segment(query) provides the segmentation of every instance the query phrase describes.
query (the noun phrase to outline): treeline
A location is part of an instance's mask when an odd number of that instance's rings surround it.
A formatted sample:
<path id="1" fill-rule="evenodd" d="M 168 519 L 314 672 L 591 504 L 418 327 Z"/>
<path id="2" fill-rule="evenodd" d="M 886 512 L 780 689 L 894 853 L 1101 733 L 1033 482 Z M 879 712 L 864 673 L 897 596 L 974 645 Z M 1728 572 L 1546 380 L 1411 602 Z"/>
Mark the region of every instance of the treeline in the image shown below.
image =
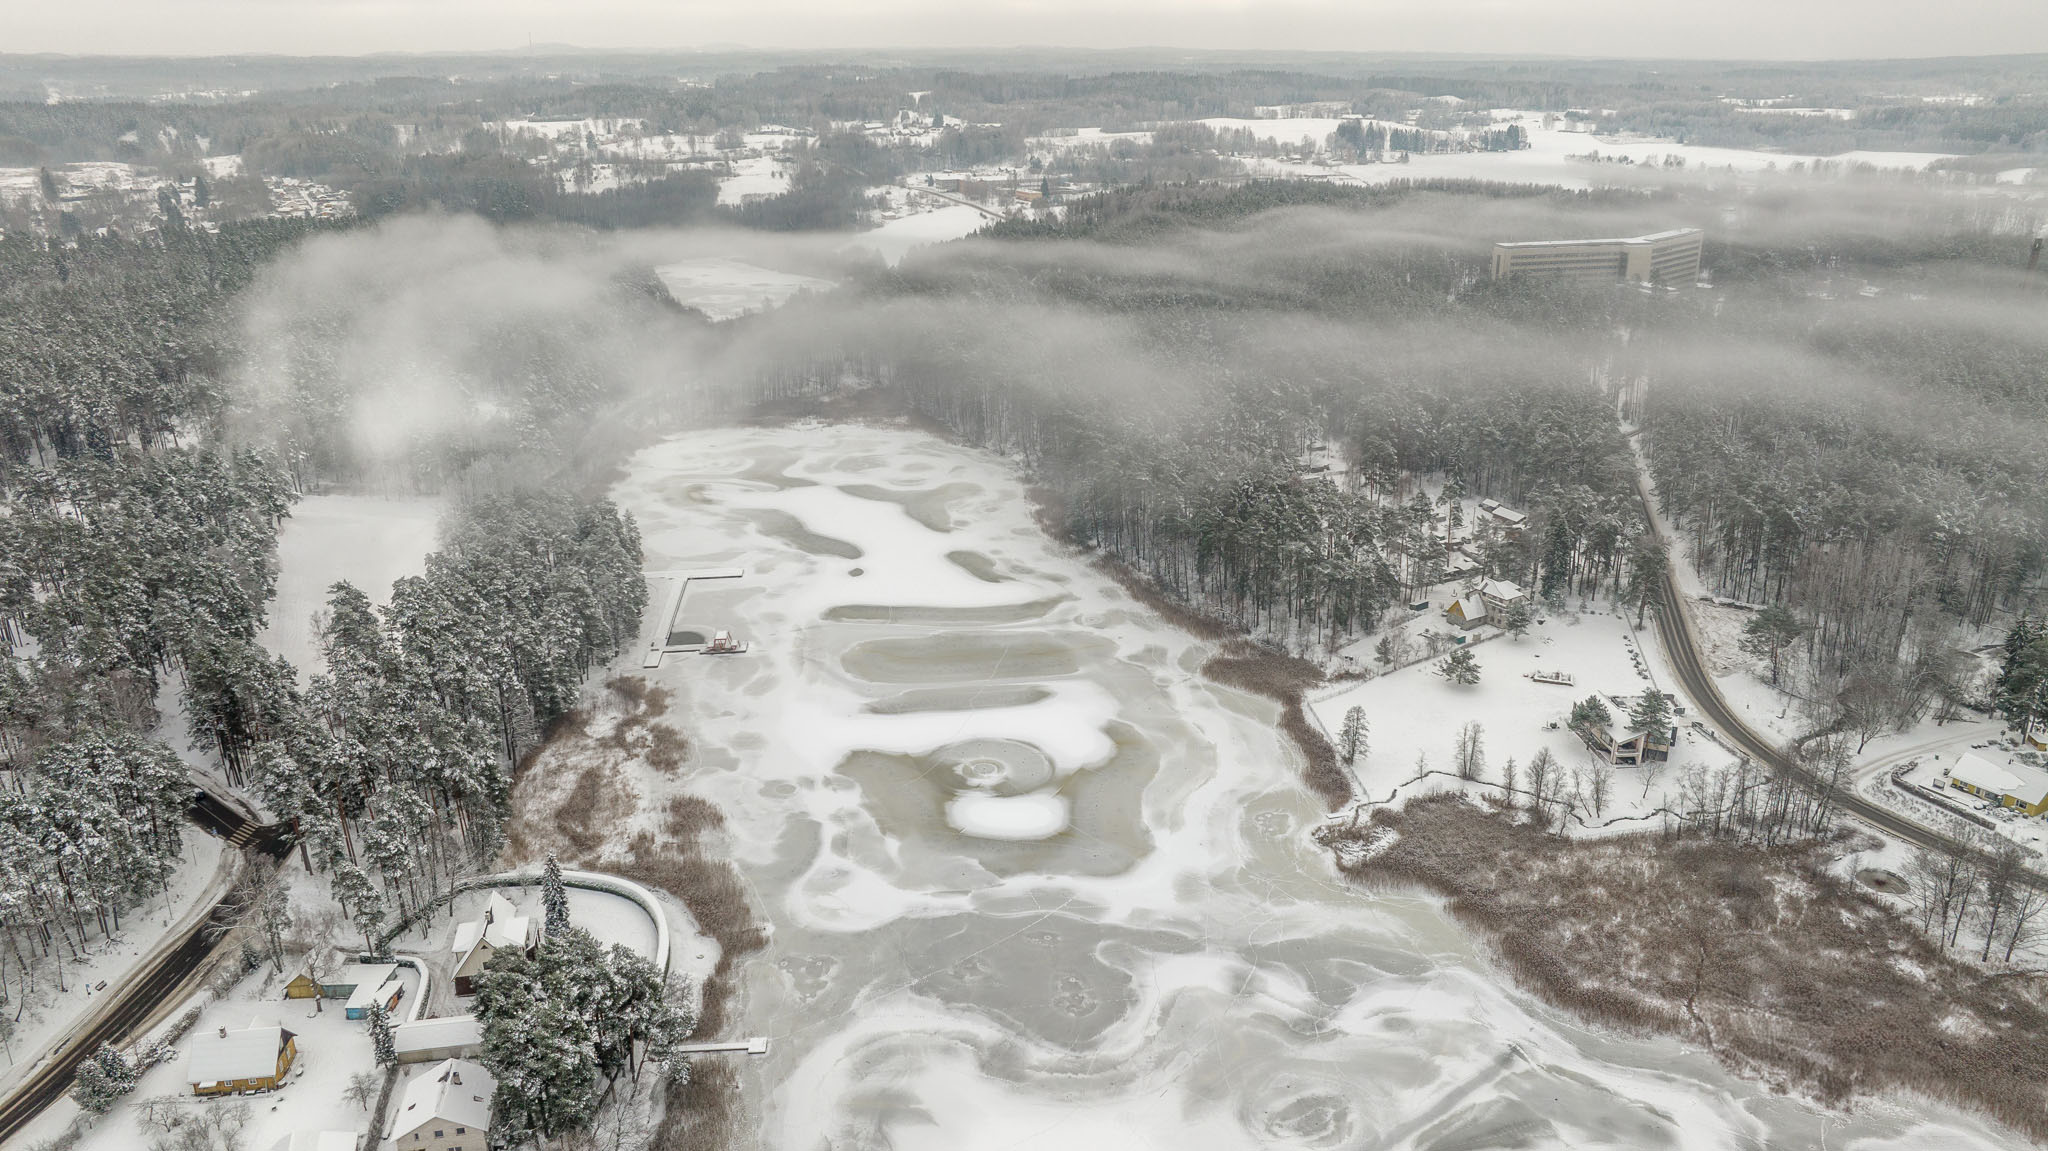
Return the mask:
<path id="1" fill-rule="evenodd" d="M 917 413 L 967 440 L 1022 457 L 1062 530 L 1150 578 L 1168 596 L 1294 652 L 1323 654 L 1375 627 L 1397 599 L 1443 582 L 1452 532 L 1488 575 L 1525 582 L 1549 599 L 1616 591 L 1629 580 L 1642 517 L 1610 397 L 1588 384 L 1583 350 L 1526 329 L 1516 315 L 1549 315 L 1541 291 L 1478 285 L 1467 265 L 1430 246 L 1352 246 L 1332 240 L 1339 216 L 1306 218 L 1268 209 L 1296 205 L 1433 212 L 1458 201 L 1409 188 L 1333 189 L 1318 185 L 1258 182 L 1232 187 L 1162 186 L 1081 201 L 1064 222 L 990 229 L 1015 241 L 916 255 L 866 289 L 877 311 L 815 322 L 798 306 L 785 318 L 759 386 L 773 396 L 832 386 L 845 374 L 897 386 Z M 1481 533 L 1452 519 L 1446 489 L 1510 501 L 1530 513 L 1524 532 Z M 1115 256 L 1064 240 L 1117 237 Z"/>
<path id="2" fill-rule="evenodd" d="M 1889 716 L 1876 730 L 1907 726 L 1938 704 L 1981 701 L 1956 650 L 2034 604 L 2048 552 L 2048 473 L 2035 446 L 2048 423 L 2048 395 L 2034 366 L 2048 350 L 2021 283 L 1984 256 L 2017 242 L 1988 220 L 1962 230 L 1950 222 L 1804 255 L 1768 282 L 1749 278 L 1728 298 L 1638 313 L 1627 370 L 1648 382 L 1641 412 L 1661 503 L 1681 531 L 1695 567 L 1715 591 L 1744 601 L 1779 604 L 1791 609 L 1797 690 L 1823 728 L 1872 730 L 1871 716 Z M 1740 349 L 1708 356 L 1705 349 L 1740 332 Z"/>
<path id="3" fill-rule="evenodd" d="M 0 1038 L 8 1034 L 25 998 L 38 990 L 38 977 L 47 962 L 56 991 L 69 990 L 64 964 L 84 961 L 90 925 L 102 938 L 118 931 L 125 908 L 164 891 L 180 860 L 182 831 L 192 791 L 184 764 L 169 750 L 126 731 L 96 726 L 79 730 L 6 771 L 0 799 L 0 1010 Z M 0 679 L 13 671 L 10 661 L 1 661 Z"/>
<path id="4" fill-rule="evenodd" d="M 180 832 L 193 791 L 186 768 L 171 750 L 146 738 L 159 722 L 163 688 L 174 682 L 193 734 L 231 751 L 245 679 L 289 678 L 255 647 L 273 587 L 275 532 L 295 498 L 284 475 L 263 455 L 213 444 L 225 404 L 217 379 L 233 346 L 228 303 L 261 262 L 309 230 L 300 224 L 228 226 L 215 236 L 170 231 L 146 241 L 86 240 L 71 248 L 12 238 L 0 241 L 0 663 L 0 964 L 0 996 L 36 991 L 37 970 L 50 970 L 61 987 L 65 963 L 79 959 L 91 929 L 109 935 L 132 902 L 160 892 L 179 860 Z"/>
<path id="5" fill-rule="evenodd" d="M 289 689 L 264 702 L 261 741 L 253 748 L 253 784 L 273 813 L 295 825 L 306 864 L 328 873 L 336 899 L 364 931 L 366 946 L 387 915 L 407 916 L 449 889 L 452 880 L 493 858 L 503 841 L 510 770 L 574 704 L 584 674 L 622 651 L 637 633 L 646 595 L 637 529 L 610 505 L 530 491 L 466 502 L 444 524 L 442 550 L 428 557 L 425 574 L 395 583 L 389 607 L 378 612 L 363 592 L 345 583 L 334 585 L 321 638 L 325 669 L 303 694 Z"/>
<path id="6" fill-rule="evenodd" d="M 354 588 L 336 588 L 325 637 L 328 672 L 302 692 L 296 671 L 258 644 L 275 582 L 275 536 L 297 493 L 273 455 L 232 444 L 223 378 L 242 352 L 237 298 L 259 265 L 314 228 L 277 222 L 223 227 L 218 235 L 168 231 L 143 241 L 86 240 L 75 247 L 0 240 L 0 537 L 0 998 L 35 990 L 36 972 L 78 958 L 90 928 L 108 933 L 131 902 L 160 889 L 178 860 L 179 830 L 195 787 L 181 759 L 151 738 L 171 689 L 196 749 L 217 755 L 231 783 L 255 783 L 276 812 L 301 823 L 307 859 L 330 871 L 344 905 L 366 924 L 388 906 L 413 907 L 501 843 L 508 770 L 574 701 L 582 676 L 636 635 L 645 595 L 636 529 L 612 508 L 497 482 L 513 494 L 480 497 L 460 507 L 424 575 L 402 582 L 381 617 Z M 574 390 L 551 401 L 564 418 L 587 413 L 598 397 Z"/>

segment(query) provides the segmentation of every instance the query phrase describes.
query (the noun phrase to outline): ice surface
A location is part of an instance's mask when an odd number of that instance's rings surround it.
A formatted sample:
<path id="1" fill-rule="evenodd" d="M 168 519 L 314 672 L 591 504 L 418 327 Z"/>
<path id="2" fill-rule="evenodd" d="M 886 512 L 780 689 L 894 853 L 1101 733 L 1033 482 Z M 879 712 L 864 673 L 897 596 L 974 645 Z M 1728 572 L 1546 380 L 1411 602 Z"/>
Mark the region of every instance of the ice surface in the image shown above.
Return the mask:
<path id="1" fill-rule="evenodd" d="M 759 267 L 736 259 L 720 257 L 703 257 L 662 265 L 654 270 L 674 299 L 682 305 L 699 310 L 712 320 L 727 320 L 749 312 L 765 310 L 781 304 L 801 290 L 825 291 L 835 286 L 832 281 Z"/>
<path id="2" fill-rule="evenodd" d="M 991 221 L 984 212 L 965 205 L 952 205 L 884 221 L 879 227 L 858 233 L 850 246 L 869 249 L 879 254 L 889 266 L 897 265 L 910 251 L 927 245 L 965 237 Z"/>
<path id="3" fill-rule="evenodd" d="M 1324 812 L 1302 786 L 1271 703 L 1203 680 L 1198 667 L 1214 650 L 1168 626 L 1034 526 L 1020 479 L 999 460 L 905 430 L 854 426 L 711 430 L 670 440 L 636 455 L 611 494 L 640 520 L 651 570 L 743 566 L 752 595 L 731 597 L 716 623 L 753 645 L 744 657 L 671 659 L 646 675 L 675 694 L 670 719 L 701 751 L 682 773 L 633 781 L 656 804 L 668 790 L 704 795 L 727 813 L 731 849 L 773 937 L 742 965 L 731 1033 L 771 1035 L 771 1054 L 741 1065 L 750 1146 L 1223 1150 L 1393 1145 L 1660 1148 L 2019 1145 L 1983 1123 L 1930 1104 L 1861 1103 L 1854 1115 L 1826 1111 L 1732 1077 L 1697 1049 L 1588 1029 L 1518 992 L 1432 898 L 1350 887 L 1306 836 Z M 1442 749 L 1468 718 L 1500 728 L 1499 754 L 1526 755 L 1523 732 L 1572 693 L 1516 679 L 1511 664 L 1571 663 L 1603 689 L 1640 686 L 1611 614 L 1480 647 L 1489 678 L 1468 698 L 1420 672 L 1375 711 L 1375 743 Z M 765 511 L 858 549 L 857 560 L 766 529 Z M 986 581 L 948 557 L 963 551 L 986 557 Z M 1011 798 L 1029 798 L 1037 824 L 1013 816 Z M 986 839 L 987 831 L 1027 830 L 1044 838 Z M 1067 827 L 1050 828 L 1055 799 L 1066 799 Z M 920 662 L 944 672 L 905 683 Z M 969 706 L 985 690 L 1000 707 Z"/>

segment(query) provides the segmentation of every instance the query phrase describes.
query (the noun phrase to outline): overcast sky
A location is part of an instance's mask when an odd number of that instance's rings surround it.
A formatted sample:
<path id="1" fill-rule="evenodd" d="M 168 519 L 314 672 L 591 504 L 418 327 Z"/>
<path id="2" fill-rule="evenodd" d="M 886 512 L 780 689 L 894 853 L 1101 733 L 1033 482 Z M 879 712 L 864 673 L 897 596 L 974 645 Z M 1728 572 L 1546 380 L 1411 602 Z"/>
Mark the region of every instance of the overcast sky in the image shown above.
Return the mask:
<path id="1" fill-rule="evenodd" d="M 536 41 L 600 48 L 664 49 L 738 45 L 768 48 L 945 47 L 1026 45 L 1475 52 L 1510 54 L 1820 58 L 2048 52 L 2048 0 L 1462 0 L 580 0 L 0 0 L 0 51 L 149 54 L 273 53 L 312 54 L 503 49 Z"/>

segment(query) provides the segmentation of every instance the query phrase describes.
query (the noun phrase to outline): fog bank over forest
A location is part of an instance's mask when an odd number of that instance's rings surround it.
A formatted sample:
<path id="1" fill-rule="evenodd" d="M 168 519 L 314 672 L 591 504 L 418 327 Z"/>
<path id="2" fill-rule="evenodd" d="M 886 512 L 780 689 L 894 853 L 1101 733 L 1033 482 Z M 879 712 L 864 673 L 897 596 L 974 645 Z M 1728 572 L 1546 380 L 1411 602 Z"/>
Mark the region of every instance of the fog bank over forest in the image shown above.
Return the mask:
<path id="1" fill-rule="evenodd" d="M 697 230 L 608 234 L 420 215 L 314 239 L 264 273 L 247 306 L 238 405 L 259 425 L 302 420 L 287 446 L 302 476 L 424 488 L 519 485 L 554 471 L 590 480 L 651 435 L 738 416 L 758 400 L 807 403 L 868 388 L 968 441 L 1012 455 L 1061 500 L 1070 536 L 1126 560 L 1168 592 L 1305 655 L 1374 629 L 1386 608 L 1429 583 L 1436 563 L 1409 477 L 1445 477 L 1532 511 L 1529 537 L 1481 560 L 1487 572 L 1549 591 L 1623 586 L 1644 526 L 1617 420 L 1641 424 L 1662 494 L 1709 586 L 1737 598 L 1788 602 L 1835 623 L 1811 633 L 1813 694 L 1826 699 L 1903 653 L 1915 711 L 1939 677 L 1912 662 L 2030 605 L 2048 545 L 2048 472 L 2036 449 L 2048 427 L 2038 284 L 2022 271 L 2035 220 L 2010 204 L 1874 179 L 1727 189 L 1700 182 L 1592 194 L 1464 185 L 1335 190 L 1271 184 L 1126 190 L 1073 205 L 1059 224 L 1005 224 L 884 267 L 831 236 L 775 237 Z M 1680 225 L 1707 229 L 1707 282 L 1664 289 L 1491 281 L 1487 261 L 1493 240 L 1632 235 Z M 714 325 L 669 299 L 653 269 L 708 255 L 836 281 L 763 314 Z M 1907 563 L 1888 590 L 1846 599 L 1835 568 L 1862 553 Z M 1349 465 L 1340 484 L 1297 478 L 1317 444 Z M 1283 562 L 1274 549 L 1295 519 L 1326 525 Z"/>

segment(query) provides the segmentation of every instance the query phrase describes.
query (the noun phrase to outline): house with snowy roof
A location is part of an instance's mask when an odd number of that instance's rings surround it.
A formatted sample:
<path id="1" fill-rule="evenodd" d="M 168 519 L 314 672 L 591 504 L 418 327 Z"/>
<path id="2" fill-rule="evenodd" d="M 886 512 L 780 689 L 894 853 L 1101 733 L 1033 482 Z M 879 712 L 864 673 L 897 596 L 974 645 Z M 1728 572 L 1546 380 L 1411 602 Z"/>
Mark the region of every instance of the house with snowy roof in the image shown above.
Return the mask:
<path id="1" fill-rule="evenodd" d="M 447 1059 L 427 1069 L 404 1086 L 392 1123 L 390 1145 L 396 1151 L 486 1151 L 491 1117 L 491 1101 L 496 1085 L 494 1077 L 478 1063 L 459 1059 Z"/>
<path id="2" fill-rule="evenodd" d="M 349 1000 L 364 986 L 376 989 L 393 978 L 397 970 L 396 963 L 349 963 L 319 981 L 320 993 L 323 998 Z"/>
<path id="3" fill-rule="evenodd" d="M 1497 500 L 1485 499 L 1478 502 L 1478 510 L 1483 519 L 1480 521 L 1510 534 L 1519 532 L 1526 526 L 1527 514 L 1504 506 Z"/>
<path id="4" fill-rule="evenodd" d="M 1949 771 L 1951 787 L 2017 810 L 2029 817 L 2038 816 L 2048 809 L 2048 773 L 2009 759 L 1992 759 L 1973 752 L 1965 752 Z"/>
<path id="5" fill-rule="evenodd" d="M 1526 591 L 1513 582 L 1487 578 L 1479 584 L 1478 593 L 1491 614 L 1497 616 L 1506 614 L 1509 608 L 1517 605 L 1528 606 L 1530 598 Z"/>
<path id="6" fill-rule="evenodd" d="M 243 1029 L 218 1028 L 215 1033 L 197 1036 L 192 1043 L 187 1078 L 195 1095 L 210 1096 L 277 1089 L 297 1057 L 295 1034 L 278 1024 L 255 1021 Z"/>
<path id="7" fill-rule="evenodd" d="M 518 913 L 514 905 L 501 894 L 494 892 L 489 896 L 482 918 L 458 924 L 450 951 L 456 961 L 453 979 L 455 994 L 459 996 L 473 995 L 475 978 L 494 955 L 508 948 L 530 953 L 537 942 L 537 930 L 532 918 Z"/>
<path id="8" fill-rule="evenodd" d="M 396 975 L 395 965 L 392 974 L 380 983 L 363 982 L 357 985 L 346 1002 L 344 1010 L 345 1018 L 352 1020 L 364 1020 L 370 1017 L 373 1003 L 381 1003 L 387 1013 L 395 1009 L 405 990 L 403 984 Z"/>
<path id="9" fill-rule="evenodd" d="M 1445 619 L 1455 626 L 1464 629 L 1471 629 L 1487 622 L 1488 612 L 1486 602 L 1476 592 L 1462 595 L 1450 604 L 1445 612 Z"/>
<path id="10" fill-rule="evenodd" d="M 392 1026 L 393 1047 L 397 1063 L 402 1064 L 435 1063 L 446 1059 L 473 1056 L 481 1046 L 482 1024 L 473 1014 L 423 1019 Z"/>

